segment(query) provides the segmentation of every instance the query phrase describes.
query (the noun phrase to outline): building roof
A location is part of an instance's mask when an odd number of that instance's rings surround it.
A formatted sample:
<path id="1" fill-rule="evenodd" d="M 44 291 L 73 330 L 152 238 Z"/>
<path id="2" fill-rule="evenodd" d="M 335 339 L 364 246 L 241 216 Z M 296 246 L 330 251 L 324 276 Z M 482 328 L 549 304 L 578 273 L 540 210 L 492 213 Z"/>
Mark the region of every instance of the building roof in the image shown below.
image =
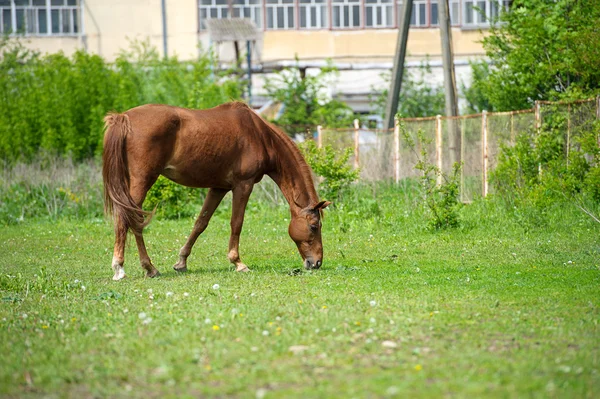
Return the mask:
<path id="1" fill-rule="evenodd" d="M 205 21 L 211 40 L 216 42 L 237 41 L 255 41 L 260 39 L 262 33 L 251 19 L 239 18 L 225 18 L 223 19 L 208 19 Z"/>

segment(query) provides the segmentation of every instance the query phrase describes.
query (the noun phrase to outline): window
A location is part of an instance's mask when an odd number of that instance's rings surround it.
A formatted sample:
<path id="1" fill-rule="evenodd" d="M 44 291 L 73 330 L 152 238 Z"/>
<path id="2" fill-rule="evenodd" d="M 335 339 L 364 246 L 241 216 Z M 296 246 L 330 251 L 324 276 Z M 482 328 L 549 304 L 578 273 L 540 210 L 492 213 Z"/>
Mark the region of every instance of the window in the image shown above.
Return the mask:
<path id="1" fill-rule="evenodd" d="M 413 6 L 411 15 L 410 26 L 413 27 L 427 27 L 429 24 L 429 17 L 428 13 L 429 7 L 429 0 L 413 0 Z M 403 2 L 402 0 L 398 0 L 397 7 L 398 11 L 397 13 L 398 27 L 402 16 L 402 10 Z"/>
<path id="2" fill-rule="evenodd" d="M 295 9 L 294 0 L 266 0 L 266 25 L 267 29 L 286 29 L 295 28 Z"/>
<path id="3" fill-rule="evenodd" d="M 328 26 L 327 11 L 327 0 L 299 0 L 300 28 L 304 28 L 308 29 L 315 28 L 325 28 Z"/>
<path id="4" fill-rule="evenodd" d="M 77 0 L 0 0 L 0 33 L 5 34 L 42 35 L 76 35 L 79 31 L 80 8 Z"/>
<path id="5" fill-rule="evenodd" d="M 393 5 L 392 0 L 365 0 L 365 27 L 393 27 Z"/>
<path id="6" fill-rule="evenodd" d="M 459 19 L 460 17 L 460 0 L 449 0 L 449 11 L 450 15 L 451 25 L 459 25 L 460 21 Z M 439 0 L 431 0 L 431 22 L 430 20 L 432 26 L 439 26 Z"/>
<path id="7" fill-rule="evenodd" d="M 360 0 L 332 0 L 332 26 L 335 28 L 361 28 L 361 7 Z"/>
<path id="8" fill-rule="evenodd" d="M 503 9 L 508 10 L 511 1 L 505 0 L 498 1 L 494 0 L 463 0 L 463 26 L 489 26 L 490 22 L 496 20 Z"/>
<path id="9" fill-rule="evenodd" d="M 261 0 L 199 0 L 199 12 L 200 30 L 206 30 L 205 20 L 213 18 L 227 18 L 231 17 L 236 18 L 245 18 L 250 19 L 261 29 L 263 25 L 262 20 L 262 7 Z"/>

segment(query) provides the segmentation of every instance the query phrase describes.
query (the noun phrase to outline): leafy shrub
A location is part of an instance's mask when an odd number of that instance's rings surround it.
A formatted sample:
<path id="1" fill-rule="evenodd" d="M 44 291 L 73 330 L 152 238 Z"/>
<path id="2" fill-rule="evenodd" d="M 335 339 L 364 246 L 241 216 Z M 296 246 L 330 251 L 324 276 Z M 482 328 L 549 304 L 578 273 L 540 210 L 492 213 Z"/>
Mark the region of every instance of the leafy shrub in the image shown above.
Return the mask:
<path id="1" fill-rule="evenodd" d="M 141 104 L 156 103 L 203 108 L 211 107 L 240 97 L 242 81 L 224 74 L 213 73 L 211 66 L 214 61 L 210 53 L 203 53 L 194 62 L 180 62 L 176 57 L 162 58 L 155 49 L 146 42 L 131 42 L 131 48 L 121 53 L 114 64 L 108 63 L 98 56 L 79 51 L 69 58 L 61 53 L 44 55 L 28 50 L 16 39 L 0 39 L 0 132 L 0 159 L 12 163 L 20 160 L 29 161 L 34 159 L 40 151 L 80 161 L 98 155 L 102 151 L 103 117 L 109 110 L 121 112 Z"/>
<path id="2" fill-rule="evenodd" d="M 427 146 L 431 141 L 424 136 L 423 132 L 419 130 L 417 133 L 416 141 L 407 131 L 404 125 L 401 123 L 400 130 L 403 135 L 405 143 L 417 157 L 417 162 L 414 167 L 423 173 L 420 179 L 420 193 L 422 201 L 428 212 L 428 227 L 433 230 L 458 227 L 460 224 L 459 211 L 463 204 L 459 201 L 460 176 L 461 164 L 456 162 L 453 166 L 453 169 L 450 175 L 445 174 L 435 165 L 430 162 L 427 150 Z M 442 178 L 441 184 L 437 184 L 438 177 Z M 416 151 L 417 147 L 422 150 Z"/>
<path id="3" fill-rule="evenodd" d="M 274 77 L 266 80 L 265 88 L 270 98 L 283 104 L 285 108 L 281 116 L 274 122 L 285 129 L 289 129 L 295 126 L 303 126 L 312 127 L 319 125 L 330 127 L 336 127 L 351 126 L 355 116 L 351 108 L 344 103 L 330 98 L 326 94 L 326 88 L 330 86 L 336 75 L 337 70 L 330 66 L 320 70 L 318 74 L 314 75 L 307 74 L 305 69 L 303 74 L 299 67 L 287 68 L 275 73 Z"/>
<path id="4" fill-rule="evenodd" d="M 307 162 L 317 176 L 323 177 L 319 184 L 319 189 L 323 198 L 339 200 L 340 196 L 340 192 L 359 178 L 359 171 L 353 169 L 348 162 L 353 150 L 349 148 L 339 154 L 329 145 L 319 149 L 313 140 L 308 140 L 300 146 Z"/>
<path id="5" fill-rule="evenodd" d="M 144 205 L 145 209 L 155 209 L 158 216 L 170 219 L 194 216 L 199 212 L 202 201 L 205 195 L 203 191 L 199 189 L 190 188 L 176 183 L 162 176 L 160 176 L 152 188 L 148 191 Z"/>
<path id="6" fill-rule="evenodd" d="M 542 212 L 557 203 L 572 202 L 580 203 L 588 201 L 598 204 L 600 200 L 600 149 L 597 143 L 597 138 L 600 131 L 600 122 L 596 121 L 580 128 L 572 136 L 569 144 L 570 150 L 567 157 L 566 123 L 564 114 L 555 111 L 544 122 L 539 133 L 530 131 L 517 134 L 515 146 L 502 145 L 497 167 L 491 174 L 490 180 L 494 187 L 497 195 L 506 201 L 512 207 L 531 207 Z"/>

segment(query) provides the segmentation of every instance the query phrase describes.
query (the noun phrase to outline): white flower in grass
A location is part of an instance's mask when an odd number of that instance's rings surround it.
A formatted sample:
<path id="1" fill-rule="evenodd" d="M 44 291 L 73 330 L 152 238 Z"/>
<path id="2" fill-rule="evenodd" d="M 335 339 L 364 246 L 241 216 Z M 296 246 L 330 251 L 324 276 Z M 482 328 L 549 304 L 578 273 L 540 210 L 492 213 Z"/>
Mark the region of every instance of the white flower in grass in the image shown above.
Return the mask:
<path id="1" fill-rule="evenodd" d="M 174 295 L 173 292 L 169 292 L 171 291 L 167 292 L 166 291 L 166 296 L 169 297 L 173 296 Z"/>
<path id="2" fill-rule="evenodd" d="M 141 312 L 138 314 L 138 318 L 143 320 L 143 318 L 144 320 L 147 316 L 145 312 Z"/>
<path id="3" fill-rule="evenodd" d="M 206 323 L 204 324 L 211 324 L 211 319 L 207 318 L 206 318 L 204 322 Z"/>
<path id="4" fill-rule="evenodd" d="M 150 294 L 152 294 L 153 290 L 150 288 L 151 289 L 147 289 L 147 292 Z"/>
<path id="5" fill-rule="evenodd" d="M 23 313 L 22 316 L 23 319 L 27 319 L 28 315 L 25 313 Z"/>
<path id="6" fill-rule="evenodd" d="M 265 330 L 263 330 L 262 334 L 263 336 L 267 336 L 269 335 L 269 331 Z"/>
<path id="7" fill-rule="evenodd" d="M 150 323 L 152 320 L 152 318 L 148 317 L 144 319 L 142 323 L 146 325 Z"/>
<path id="8" fill-rule="evenodd" d="M 375 307 L 377 304 L 378 303 L 374 300 L 371 300 L 369 303 L 371 307 Z"/>
<path id="9" fill-rule="evenodd" d="M 215 284 L 212 286 L 213 290 L 217 290 L 221 287 L 220 286 L 219 284 Z"/>
<path id="10" fill-rule="evenodd" d="M 81 288 L 82 291 L 85 291 L 86 289 L 86 287 L 82 285 Z"/>
<path id="11" fill-rule="evenodd" d="M 186 297 L 190 296 L 189 295 L 189 293 L 188 292 L 184 292 L 183 296 Z"/>

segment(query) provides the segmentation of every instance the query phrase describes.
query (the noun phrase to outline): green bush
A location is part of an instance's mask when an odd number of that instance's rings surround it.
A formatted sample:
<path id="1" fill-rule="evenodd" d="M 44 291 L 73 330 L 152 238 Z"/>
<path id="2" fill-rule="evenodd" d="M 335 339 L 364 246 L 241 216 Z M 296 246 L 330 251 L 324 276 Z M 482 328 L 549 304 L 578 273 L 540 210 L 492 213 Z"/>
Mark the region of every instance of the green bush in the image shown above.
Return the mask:
<path id="1" fill-rule="evenodd" d="M 318 185 L 321 192 L 321 196 L 330 200 L 339 200 L 341 191 L 353 182 L 357 180 L 359 176 L 359 171 L 354 169 L 349 165 L 348 161 L 352 153 L 352 148 L 347 148 L 344 152 L 338 153 L 329 145 L 319 149 L 313 140 L 307 140 L 300 147 L 308 164 L 316 175 L 322 178 Z"/>
<path id="2" fill-rule="evenodd" d="M 156 215 L 163 218 L 172 219 L 194 216 L 199 213 L 204 196 L 205 198 L 204 190 L 187 187 L 176 183 L 162 176 L 160 176 L 152 188 L 148 191 L 144 205 L 144 209 L 156 209 Z"/>
<path id="3" fill-rule="evenodd" d="M 417 133 L 416 141 L 408 132 L 405 127 L 401 122 L 400 130 L 406 144 L 416 156 L 417 162 L 414 167 L 422 173 L 420 180 L 420 190 L 421 202 L 425 207 L 428 217 L 428 227 L 432 230 L 457 227 L 460 225 L 459 212 L 463 204 L 459 201 L 460 193 L 460 172 L 462 165 L 456 162 L 450 175 L 444 173 L 435 165 L 430 162 L 427 147 L 432 141 L 426 138 L 420 129 Z M 442 182 L 438 185 L 438 177 L 441 177 Z M 420 151 L 416 150 L 420 147 Z"/>
<path id="4" fill-rule="evenodd" d="M 0 160 L 11 163 L 21 160 L 29 161 L 35 158 L 40 151 L 79 161 L 98 155 L 102 151 L 103 117 L 109 111 L 121 112 L 141 104 L 158 103 L 199 108 L 211 107 L 241 97 L 243 81 L 225 74 L 214 74 L 212 66 L 213 60 L 210 54 L 204 52 L 194 62 L 181 62 L 175 57 L 163 58 L 146 42 L 133 42 L 130 49 L 121 53 L 114 64 L 108 63 L 98 56 L 80 51 L 68 58 L 62 53 L 43 55 L 26 49 L 17 39 L 0 40 L 0 138 Z"/>
<path id="5" fill-rule="evenodd" d="M 536 209 L 541 213 L 558 203 L 570 202 L 582 203 L 588 201 L 596 204 L 600 203 L 600 150 L 597 143 L 597 138 L 600 133 L 600 121 L 595 121 L 573 132 L 569 145 L 570 149 L 567 157 L 566 122 L 564 114 L 558 112 L 550 114 L 537 134 L 534 130 L 517 134 L 515 146 L 503 145 L 500 150 L 498 165 L 490 174 L 490 180 L 497 195 L 508 203 L 511 207 Z"/>

